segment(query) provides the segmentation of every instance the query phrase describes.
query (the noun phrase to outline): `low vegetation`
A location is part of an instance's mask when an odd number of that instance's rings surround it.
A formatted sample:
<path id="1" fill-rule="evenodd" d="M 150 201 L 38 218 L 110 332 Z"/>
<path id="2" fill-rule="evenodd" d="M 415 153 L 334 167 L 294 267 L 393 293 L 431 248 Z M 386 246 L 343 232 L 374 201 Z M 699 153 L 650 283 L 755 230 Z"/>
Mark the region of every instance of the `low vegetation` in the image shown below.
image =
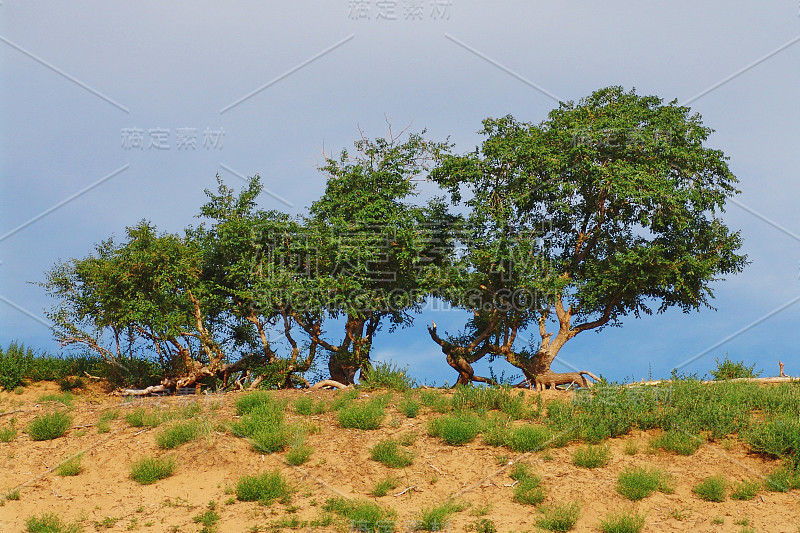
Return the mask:
<path id="1" fill-rule="evenodd" d="M 579 518 L 581 508 L 579 503 L 575 502 L 565 504 L 560 504 L 542 507 L 539 509 L 540 515 L 536 521 L 536 525 L 543 529 L 556 532 L 565 532 L 572 529 Z"/>
<path id="2" fill-rule="evenodd" d="M 61 462 L 56 468 L 56 473 L 60 476 L 76 476 L 82 471 L 82 467 L 81 463 L 82 459 L 82 455 L 78 455 L 67 460 Z"/>
<path id="3" fill-rule="evenodd" d="M 44 513 L 44 514 L 29 517 L 26 521 L 26 533 L 80 533 L 84 528 L 77 522 L 71 523 L 64 522 L 59 516 L 53 513 Z"/>
<path id="4" fill-rule="evenodd" d="M 39 416 L 33 419 L 27 427 L 26 431 L 33 441 L 53 440 L 62 436 L 69 430 L 72 423 L 72 418 L 67 414 L 61 411 L 57 411 L 51 413 Z"/>
<path id="5" fill-rule="evenodd" d="M 618 477 L 616 488 L 617 492 L 629 500 L 636 501 L 640 500 L 650 495 L 656 491 L 668 493 L 672 492 L 673 490 L 670 484 L 668 475 L 660 469 L 644 467 L 627 467 Z"/>
<path id="6" fill-rule="evenodd" d="M 454 502 L 449 501 L 444 503 L 427 507 L 421 509 L 413 523 L 412 530 L 420 531 L 429 531 L 433 532 L 442 531 L 448 529 L 450 517 L 455 513 L 464 509 L 464 506 Z"/>
<path id="7" fill-rule="evenodd" d="M 724 502 L 727 496 L 728 483 L 724 476 L 718 475 L 708 477 L 700 483 L 693 487 L 693 492 L 703 500 L 713 502 Z"/>
<path id="8" fill-rule="evenodd" d="M 644 526 L 646 516 L 643 514 L 639 514 L 633 511 L 614 511 L 600 522 L 599 528 L 602 533 L 637 533 L 641 531 Z"/>
<path id="9" fill-rule="evenodd" d="M 394 511 L 386 510 L 377 504 L 372 502 L 346 499 L 342 498 L 330 498 L 323 506 L 323 510 L 337 515 L 347 520 L 347 526 L 350 531 L 369 532 L 394 531 L 396 515 Z"/>
<path id="10" fill-rule="evenodd" d="M 168 477 L 173 474 L 177 466 L 177 462 L 175 458 L 171 457 L 144 457 L 132 463 L 130 469 L 130 478 L 143 485 L 147 485 Z"/>
<path id="11" fill-rule="evenodd" d="M 610 448 L 606 445 L 587 445 L 589 446 L 579 448 L 574 451 L 572 455 L 572 462 L 577 466 L 590 469 L 597 468 L 606 465 L 610 458 Z"/>
<path id="12" fill-rule="evenodd" d="M 519 503 L 530 505 L 538 505 L 544 501 L 547 495 L 547 490 L 542 484 L 542 478 L 532 473 L 529 465 L 522 463 L 516 463 L 509 477 L 516 482 L 513 489 L 514 495 L 514 500 Z"/>
<path id="13" fill-rule="evenodd" d="M 397 441 L 390 439 L 386 439 L 379 442 L 371 448 L 370 453 L 371 459 L 392 468 L 403 468 L 413 464 L 413 453 L 403 450 Z"/>
<path id="14" fill-rule="evenodd" d="M 257 501 L 263 504 L 268 505 L 278 499 L 285 500 L 289 499 L 294 490 L 279 471 L 274 470 L 255 476 L 242 476 L 237 483 L 235 491 L 237 499 L 241 501 Z"/>

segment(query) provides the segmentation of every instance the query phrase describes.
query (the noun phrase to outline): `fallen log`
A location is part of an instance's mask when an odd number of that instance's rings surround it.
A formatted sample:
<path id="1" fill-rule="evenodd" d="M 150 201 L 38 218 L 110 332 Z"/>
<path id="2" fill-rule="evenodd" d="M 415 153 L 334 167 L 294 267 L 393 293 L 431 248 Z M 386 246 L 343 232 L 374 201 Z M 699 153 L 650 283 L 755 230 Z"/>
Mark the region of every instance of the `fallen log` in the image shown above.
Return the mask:
<path id="1" fill-rule="evenodd" d="M 151 394 L 160 393 L 168 393 L 173 390 L 163 385 L 154 385 L 156 386 L 151 386 L 144 389 L 120 389 L 112 393 L 113 395 L 120 396 L 146 396 Z"/>
<path id="2" fill-rule="evenodd" d="M 310 390 L 318 390 L 324 388 L 331 388 L 342 389 L 351 388 L 353 385 L 346 385 L 334 380 L 323 380 L 316 383 L 310 387 Z"/>

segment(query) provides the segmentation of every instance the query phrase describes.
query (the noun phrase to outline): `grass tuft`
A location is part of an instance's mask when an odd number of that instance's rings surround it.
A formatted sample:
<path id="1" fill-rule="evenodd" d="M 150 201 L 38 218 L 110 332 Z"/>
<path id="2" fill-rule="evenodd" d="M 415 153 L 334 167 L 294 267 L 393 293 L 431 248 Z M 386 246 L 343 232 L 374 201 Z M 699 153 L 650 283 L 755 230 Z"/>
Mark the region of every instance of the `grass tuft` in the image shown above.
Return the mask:
<path id="1" fill-rule="evenodd" d="M 456 512 L 463 510 L 464 506 L 449 501 L 439 505 L 423 508 L 412 526 L 412 530 L 419 531 L 419 530 L 436 532 L 448 529 L 450 516 Z"/>
<path id="2" fill-rule="evenodd" d="M 724 476 L 720 475 L 715 475 L 707 478 L 703 481 L 693 487 L 693 492 L 699 496 L 702 500 L 713 502 L 722 502 L 726 499 L 728 483 Z"/>
<path id="3" fill-rule="evenodd" d="M 705 442 L 701 437 L 684 432 L 680 430 L 669 430 L 664 432 L 659 436 L 652 439 L 650 444 L 653 449 L 661 449 L 674 452 L 686 456 L 694 454 Z"/>
<path id="4" fill-rule="evenodd" d="M 586 447 L 577 449 L 573 452 L 572 459 L 573 464 L 580 467 L 591 469 L 597 468 L 606 465 L 610 458 L 610 450 L 608 445 L 599 445 L 597 446 L 589 445 Z"/>
<path id="5" fill-rule="evenodd" d="M 752 479 L 738 482 L 739 483 L 734 484 L 731 490 L 731 499 L 740 501 L 753 499 L 760 491 L 763 485 L 763 484 L 760 480 Z"/>
<path id="6" fill-rule="evenodd" d="M 279 471 L 275 471 L 263 473 L 257 476 L 244 476 L 240 478 L 236 486 L 235 492 L 238 500 L 243 501 L 258 501 L 263 504 L 269 505 L 274 501 L 278 499 L 288 499 L 291 495 L 293 490 L 289 484 Z"/>
<path id="7" fill-rule="evenodd" d="M 155 439 L 158 446 L 163 449 L 173 449 L 183 444 L 194 440 L 199 436 L 200 430 L 198 422 L 194 420 L 184 422 L 180 422 L 162 430 L 159 434 L 157 434 Z"/>
<path id="8" fill-rule="evenodd" d="M 520 503 L 530 505 L 537 505 L 544 501 L 547 495 L 547 491 L 542 485 L 542 478 L 532 473 L 528 464 L 516 463 L 510 475 L 511 478 L 516 481 L 514 488 L 514 500 Z"/>
<path id="9" fill-rule="evenodd" d="M 539 425 L 524 425 L 509 430 L 507 438 L 507 446 L 516 452 L 525 452 L 538 451 L 546 447 L 550 442 L 553 436 L 551 430 L 545 426 Z"/>
<path id="10" fill-rule="evenodd" d="M 172 457 L 144 457 L 132 463 L 130 478 L 141 484 L 145 485 L 154 483 L 159 480 L 168 477 L 174 473 L 177 465 L 176 460 Z"/>
<path id="11" fill-rule="evenodd" d="M 412 464 L 414 455 L 410 452 L 402 450 L 398 442 L 390 439 L 386 439 L 379 442 L 371 448 L 370 453 L 371 459 L 381 463 L 392 468 L 403 468 Z"/>
<path id="12" fill-rule="evenodd" d="M 81 462 L 82 458 L 82 455 L 78 455 L 66 461 L 64 461 L 57 466 L 56 471 L 57 475 L 64 477 L 69 476 L 75 476 L 79 474 L 82 470 Z"/>
<path id="13" fill-rule="evenodd" d="M 341 427 L 368 430 L 374 430 L 380 428 L 385 415 L 385 413 L 383 401 L 377 399 L 364 403 L 352 403 L 343 408 L 339 411 L 338 420 Z"/>
<path id="14" fill-rule="evenodd" d="M 0 442 L 11 442 L 16 439 L 18 433 L 16 428 L 12 427 L 8 427 L 6 428 L 0 429 Z"/>
<path id="15" fill-rule="evenodd" d="M 26 431 L 34 441 L 52 440 L 65 434 L 70 427 L 72 422 L 71 417 L 65 413 L 61 412 L 54 412 L 49 414 L 39 416 L 32 420 L 28 426 Z"/>
<path id="16" fill-rule="evenodd" d="M 393 490 L 398 487 L 398 482 L 396 478 L 392 477 L 388 477 L 380 481 L 375 484 L 371 492 L 372 495 L 378 497 L 382 497 L 386 495 L 389 491 Z"/>
<path id="17" fill-rule="evenodd" d="M 295 466 L 301 465 L 307 462 L 313 452 L 312 448 L 301 441 L 294 444 L 285 454 L 285 458 L 288 463 Z"/>
<path id="18" fill-rule="evenodd" d="M 639 467 L 635 468 L 628 467 L 618 477 L 616 488 L 617 492 L 629 500 L 636 501 L 643 499 L 658 490 L 664 492 L 672 492 L 672 488 L 668 484 L 668 477 L 666 473 L 656 468 Z"/>
<path id="19" fill-rule="evenodd" d="M 441 438 L 446 443 L 453 446 L 459 446 L 465 444 L 474 440 L 479 432 L 480 424 L 478 417 L 472 414 L 463 413 L 463 414 L 450 415 L 432 419 L 428 424 L 428 431 L 429 435 Z"/>
<path id="20" fill-rule="evenodd" d="M 368 389 L 386 389 L 404 392 L 412 388 L 416 385 L 415 381 L 408 375 L 408 368 L 401 369 L 392 363 L 388 362 L 378 362 L 371 366 L 368 371 L 362 373 L 360 380 L 360 387 Z"/>
<path id="21" fill-rule="evenodd" d="M 385 510 L 373 502 L 351 500 L 343 498 L 330 498 L 323 506 L 324 511 L 335 513 L 349 521 L 350 531 L 365 532 L 390 532 L 395 530 L 395 512 Z"/>
<path id="22" fill-rule="evenodd" d="M 640 532 L 644 525 L 646 516 L 644 514 L 640 515 L 632 511 L 618 511 L 610 514 L 605 519 L 601 520 L 599 528 L 603 533 L 636 533 Z"/>
<path id="23" fill-rule="evenodd" d="M 556 532 L 565 532 L 572 529 L 580 516 L 580 505 L 576 501 L 571 503 L 551 506 L 540 509 L 541 515 L 536 521 L 536 525 L 543 529 Z"/>
<path id="24" fill-rule="evenodd" d="M 59 518 L 55 513 L 46 513 L 39 516 L 31 516 L 25 521 L 27 533 L 79 533 L 84 529 L 77 523 L 66 523 Z"/>

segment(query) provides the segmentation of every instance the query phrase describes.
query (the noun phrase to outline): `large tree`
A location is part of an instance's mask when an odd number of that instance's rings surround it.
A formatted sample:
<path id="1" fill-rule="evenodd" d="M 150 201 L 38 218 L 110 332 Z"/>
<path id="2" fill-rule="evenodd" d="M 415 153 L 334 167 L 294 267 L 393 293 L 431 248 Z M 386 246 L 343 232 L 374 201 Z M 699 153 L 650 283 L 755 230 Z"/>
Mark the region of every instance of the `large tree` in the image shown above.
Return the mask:
<path id="1" fill-rule="evenodd" d="M 739 232 L 731 232 L 719 217 L 727 199 L 738 192 L 723 152 L 703 145 L 712 131 L 686 107 L 609 86 L 577 102 L 561 103 L 540 125 L 520 122 L 511 117 L 484 120 L 482 147 L 464 155 L 443 154 L 430 177 L 451 192 L 453 203 L 468 210 L 466 229 L 460 238 L 466 243 L 466 254 L 454 264 L 461 273 L 441 292 L 449 300 L 473 313 L 463 333 L 442 338 L 434 325 L 428 330 L 459 374 L 459 382 L 486 380 L 474 375 L 471 364 L 485 355 L 504 358 L 531 379 L 550 373 L 550 365 L 566 342 L 580 333 L 620 324 L 621 317 L 662 312 L 674 305 L 686 312 L 709 305 L 712 283 L 724 276 L 742 271 L 747 257 L 736 253 L 742 244 Z M 526 346 L 519 341 L 532 328 L 539 341 Z"/>
<path id="2" fill-rule="evenodd" d="M 448 255 L 447 242 L 442 239 L 443 229 L 449 219 L 442 201 L 434 199 L 422 207 L 411 202 L 416 193 L 416 182 L 437 153 L 447 146 L 425 140 L 421 134 L 410 134 L 404 141 L 390 132 L 388 137 L 372 140 L 363 137 L 355 142 L 355 152 L 342 151 L 338 158 L 329 157 L 321 170 L 328 176 L 324 195 L 311 205 L 307 227 L 318 249 L 313 276 L 316 294 L 325 294 L 328 316 L 344 321 L 344 330 L 338 340 L 327 340 L 321 329 L 309 326 L 301 316 L 294 319 L 330 354 L 329 367 L 331 378 L 345 384 L 353 383 L 359 370 L 366 371 L 370 365 L 370 354 L 375 333 L 388 321 L 394 328 L 411 322 L 411 313 L 419 309 L 429 293 L 431 275 Z"/>

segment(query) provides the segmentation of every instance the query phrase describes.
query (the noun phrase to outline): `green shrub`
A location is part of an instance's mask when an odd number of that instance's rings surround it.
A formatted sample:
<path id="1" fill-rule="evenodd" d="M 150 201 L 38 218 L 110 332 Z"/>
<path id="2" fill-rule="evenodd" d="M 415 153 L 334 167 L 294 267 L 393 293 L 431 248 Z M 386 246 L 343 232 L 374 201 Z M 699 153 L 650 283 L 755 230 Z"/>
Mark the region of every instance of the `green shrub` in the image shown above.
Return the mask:
<path id="1" fill-rule="evenodd" d="M 144 457 L 132 463 L 130 477 L 135 481 L 143 485 L 151 484 L 161 479 L 171 476 L 174 472 L 177 465 L 176 460 L 172 457 Z"/>
<path id="2" fill-rule="evenodd" d="M 301 442 L 294 445 L 286 452 L 285 457 L 286 461 L 290 464 L 296 466 L 304 464 L 310 457 L 313 452 L 313 448 Z"/>
<path id="3" fill-rule="evenodd" d="M 293 405 L 294 409 L 298 414 L 307 416 L 312 415 L 321 414 L 326 411 L 326 403 L 322 400 L 316 403 L 311 397 L 304 397 L 296 399 Z"/>
<path id="4" fill-rule="evenodd" d="M 446 413 L 452 411 L 453 409 L 450 399 L 441 392 L 437 390 L 422 390 L 419 394 L 420 402 L 425 406 L 438 413 Z"/>
<path id="5" fill-rule="evenodd" d="M 277 469 L 270 472 L 265 472 L 257 476 L 242 476 L 237 483 L 235 491 L 238 500 L 243 501 L 258 501 L 261 503 L 269 505 L 276 499 L 286 500 L 292 495 L 293 489 Z"/>
<path id="6" fill-rule="evenodd" d="M 197 438 L 200 432 L 200 428 L 197 421 L 189 421 L 185 422 L 180 422 L 166 428 L 156 435 L 155 439 L 158 446 L 163 449 L 172 449 Z"/>
<path id="7" fill-rule="evenodd" d="M 403 413 L 407 418 L 415 418 L 419 412 L 421 405 L 418 401 L 411 397 L 407 396 L 399 401 L 397 406 L 399 411 Z"/>
<path id="8" fill-rule="evenodd" d="M 78 522 L 69 524 L 64 522 L 55 513 L 46 513 L 39 516 L 31 516 L 25 521 L 27 533 L 80 533 L 83 529 Z"/>
<path id="9" fill-rule="evenodd" d="M 657 490 L 664 492 L 671 492 L 672 490 L 668 483 L 668 477 L 661 469 L 642 467 L 634 468 L 628 467 L 618 477 L 616 488 L 617 492 L 629 500 L 636 501 L 640 500 L 648 496 Z"/>
<path id="10" fill-rule="evenodd" d="M 752 500 L 759 492 L 764 484 L 759 480 L 752 479 L 741 481 L 733 485 L 731 492 L 731 499 L 736 500 Z"/>
<path id="11" fill-rule="evenodd" d="M 381 463 L 392 468 L 403 468 L 412 464 L 413 460 L 413 454 L 409 452 L 402 450 L 397 442 L 388 438 L 379 442 L 371 448 L 370 453 L 371 459 Z"/>
<path id="12" fill-rule="evenodd" d="M 373 502 L 351 500 L 343 498 L 330 498 L 323 506 L 324 511 L 331 512 L 343 517 L 349 521 L 350 531 L 379 533 L 394 531 L 395 527 L 394 521 L 395 517 L 395 512 L 385 510 Z"/>
<path id="13" fill-rule="evenodd" d="M 513 419 L 521 419 L 531 414 L 526 405 L 522 390 L 517 394 L 512 394 L 512 388 L 505 386 L 501 387 L 479 386 L 456 386 L 451 402 L 453 407 L 457 411 L 463 411 L 468 409 L 481 410 L 496 410 L 501 411 Z"/>
<path id="14" fill-rule="evenodd" d="M 775 492 L 787 492 L 790 490 L 800 488 L 800 471 L 788 466 L 784 466 L 776 469 L 769 473 L 765 478 L 765 487 L 769 490 Z"/>
<path id="15" fill-rule="evenodd" d="M 338 420 L 342 428 L 352 428 L 366 430 L 374 430 L 380 428 L 382 422 L 385 416 L 384 406 L 382 402 L 378 400 L 372 400 L 365 403 L 354 403 L 343 408 L 339 411 Z"/>
<path id="16" fill-rule="evenodd" d="M 20 500 L 21 496 L 20 491 L 17 489 L 9 491 L 5 496 L 5 499 L 13 501 Z"/>
<path id="17" fill-rule="evenodd" d="M 779 416 L 760 423 L 755 424 L 745 431 L 743 439 L 754 451 L 791 459 L 794 464 L 800 463 L 800 421 L 795 413 L 791 416 Z"/>
<path id="18" fill-rule="evenodd" d="M 510 426 L 508 420 L 501 417 L 490 417 L 483 423 L 482 434 L 482 438 L 485 444 L 497 447 L 506 446 L 508 443 Z"/>
<path id="19" fill-rule="evenodd" d="M 78 455 L 70 459 L 59 464 L 56 469 L 56 473 L 60 476 L 74 476 L 79 474 L 82 470 L 81 462 L 82 458 L 82 455 Z"/>
<path id="20" fill-rule="evenodd" d="M 289 443 L 291 437 L 291 433 L 289 429 L 283 426 L 275 428 L 266 427 L 257 429 L 249 436 L 251 444 L 254 450 L 258 452 L 270 454 L 284 450 Z"/>
<path id="21" fill-rule="evenodd" d="M 14 426 L 0 429 L 0 442 L 11 442 L 16 439 L 17 435 L 17 430 Z"/>
<path id="22" fill-rule="evenodd" d="M 396 478 L 392 477 L 388 477 L 376 483 L 373 487 L 371 494 L 377 497 L 381 497 L 386 495 L 390 490 L 394 490 L 398 486 L 398 482 Z"/>
<path id="23" fill-rule="evenodd" d="M 338 391 L 331 405 L 331 411 L 339 411 L 348 406 L 353 402 L 358 399 L 360 392 L 354 388 L 350 388 Z"/>
<path id="24" fill-rule="evenodd" d="M 59 381 L 59 386 L 62 392 L 66 392 L 74 390 L 74 389 L 84 387 L 84 383 L 81 377 L 65 377 Z"/>
<path id="25" fill-rule="evenodd" d="M 537 505 L 544 501 L 548 492 L 542 485 L 542 478 L 532 473 L 528 464 L 516 463 L 510 474 L 511 478 L 516 481 L 514 488 L 514 500 L 522 504 Z"/>
<path id="26" fill-rule="evenodd" d="M 680 430 L 669 430 L 664 432 L 659 436 L 652 439 L 650 443 L 651 447 L 655 449 L 660 448 L 664 450 L 671 451 L 686 456 L 694 454 L 704 443 L 704 440 L 698 436 L 690 434 Z"/>
<path id="27" fill-rule="evenodd" d="M 170 450 L 195 439 L 200 435 L 200 427 L 196 420 L 191 420 L 187 422 L 180 422 L 164 429 L 156 435 L 156 443 L 158 447 L 166 450 Z"/>
<path id="28" fill-rule="evenodd" d="M 507 440 L 508 447 L 517 452 L 524 452 L 537 451 L 546 447 L 549 443 L 552 437 L 552 433 L 550 429 L 545 426 L 539 425 L 525 425 L 510 429 Z"/>
<path id="29" fill-rule="evenodd" d="M 249 393 L 238 398 L 235 402 L 236 411 L 238 415 L 245 415 L 255 411 L 270 416 L 279 413 L 283 414 L 285 412 L 287 401 L 276 398 L 273 393 L 265 391 L 256 391 L 258 392 Z"/>
<path id="30" fill-rule="evenodd" d="M 560 532 L 565 532 L 572 529 L 580 516 L 580 505 L 576 502 L 571 503 L 551 506 L 540 509 L 541 515 L 536 521 L 536 525 L 541 528 L 551 531 Z"/>
<path id="31" fill-rule="evenodd" d="M 610 458 L 610 450 L 608 446 L 594 446 L 590 445 L 583 448 L 579 448 L 574 451 L 572 455 L 572 462 L 577 466 L 592 469 L 604 466 Z"/>
<path id="32" fill-rule="evenodd" d="M 442 504 L 423 508 L 419 513 L 411 530 L 421 530 L 435 532 L 442 531 L 447 529 L 451 515 L 463 509 L 461 505 L 449 501 Z"/>
<path id="33" fill-rule="evenodd" d="M 724 476 L 718 475 L 708 477 L 703 481 L 693 487 L 693 492 L 699 496 L 702 500 L 713 502 L 721 502 L 726 499 L 728 483 Z"/>
<path id="34" fill-rule="evenodd" d="M 10 391 L 24 384 L 24 379 L 28 369 L 30 360 L 34 358 L 33 350 L 29 348 L 25 348 L 24 344 L 20 345 L 13 341 L 5 351 L 0 346 L 0 387 L 8 391 Z"/>
<path id="35" fill-rule="evenodd" d="M 454 446 L 459 446 L 468 443 L 475 439 L 480 429 L 480 421 L 475 415 L 463 413 L 462 414 L 450 415 L 432 419 L 428 422 L 428 433 L 432 436 L 438 437 L 448 444 Z"/>
<path id="36" fill-rule="evenodd" d="M 368 389 L 387 389 L 402 392 L 407 391 L 415 386 L 415 382 L 408 374 L 408 368 L 401 369 L 390 362 L 379 362 L 374 364 L 365 372 L 360 376 L 360 387 Z"/>
<path id="37" fill-rule="evenodd" d="M 646 516 L 644 514 L 640 515 L 632 511 L 618 511 L 612 513 L 600 522 L 600 530 L 604 533 L 638 533 L 643 528 Z"/>
<path id="38" fill-rule="evenodd" d="M 28 425 L 26 431 L 34 441 L 51 440 L 60 437 L 65 434 L 72 424 L 72 420 L 70 416 L 62 412 L 53 412 L 53 413 L 42 415 L 35 418 Z"/>
<path id="39" fill-rule="evenodd" d="M 711 370 L 710 373 L 714 378 L 714 380 L 727 380 L 739 378 L 749 378 L 761 376 L 762 371 L 754 372 L 755 363 L 749 367 L 742 361 L 734 362 L 730 360 L 727 355 L 722 362 L 717 358 L 715 358 L 717 366 L 716 370 Z"/>

